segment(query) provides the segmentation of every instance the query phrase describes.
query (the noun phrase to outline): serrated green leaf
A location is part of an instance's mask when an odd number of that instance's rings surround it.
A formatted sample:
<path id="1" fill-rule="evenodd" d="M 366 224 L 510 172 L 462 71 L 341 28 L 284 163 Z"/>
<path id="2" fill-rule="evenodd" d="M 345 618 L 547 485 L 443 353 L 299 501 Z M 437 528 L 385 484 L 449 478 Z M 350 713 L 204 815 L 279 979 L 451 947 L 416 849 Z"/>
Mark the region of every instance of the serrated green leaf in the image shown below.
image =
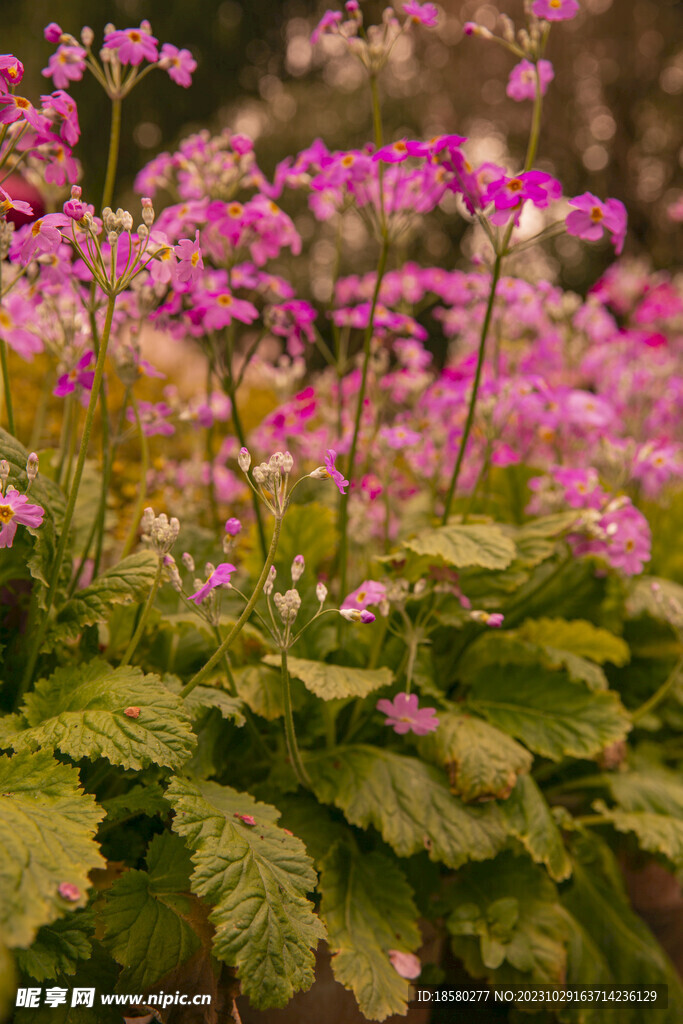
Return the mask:
<path id="1" fill-rule="evenodd" d="M 191 691 L 189 695 L 184 698 L 185 704 L 194 716 L 209 708 L 216 707 L 224 719 L 231 720 L 239 727 L 243 726 L 246 720 L 244 716 L 244 702 L 240 699 L 217 687 L 200 684 Z M 170 675 L 165 675 L 162 680 L 165 686 L 173 692 L 180 693 L 183 687 L 182 681 L 176 676 Z"/>
<path id="2" fill-rule="evenodd" d="M 471 859 L 482 860 L 495 856 L 505 843 L 505 832 L 497 806 L 492 803 L 482 807 L 467 806 L 451 794 L 441 773 L 415 758 L 364 745 L 352 745 L 324 752 L 306 760 L 315 794 L 324 803 L 333 804 L 341 809 L 350 823 L 364 828 L 373 825 L 399 856 L 409 856 L 427 849 L 431 859 L 455 868 Z"/>
<path id="3" fill-rule="evenodd" d="M 683 821 L 666 815 L 647 812 L 630 812 L 608 808 L 603 801 L 598 800 L 593 803 L 593 809 L 619 832 L 634 834 L 641 849 L 664 856 L 677 867 L 683 866 Z"/>
<path id="4" fill-rule="evenodd" d="M 319 888 L 322 895 L 321 915 L 327 927 L 329 947 L 332 953 L 332 969 L 336 980 L 354 993 L 363 1017 L 375 1021 L 381 1021 L 391 1014 L 405 1014 L 409 995 L 409 983 L 397 973 L 388 956 L 389 949 L 413 953 L 420 944 L 421 938 L 417 923 L 417 912 L 410 887 L 398 866 L 382 853 L 374 852 L 361 854 L 354 843 L 341 842 L 334 845 L 322 862 Z"/>
<path id="5" fill-rule="evenodd" d="M 294 795 L 283 795 L 278 798 L 278 806 L 282 813 L 281 824 L 286 827 L 302 840 L 308 853 L 318 865 L 336 842 L 348 840 L 353 834 L 345 822 L 334 820 L 328 808 L 320 805 L 312 796 L 308 797 L 299 792 Z"/>
<path id="6" fill-rule="evenodd" d="M 447 564 L 459 568 L 474 566 L 494 570 L 506 569 L 514 559 L 516 550 L 514 542 L 498 526 L 491 524 L 482 524 L 468 525 L 451 524 L 431 530 L 425 531 L 404 542 L 404 546 L 418 554 L 442 558 Z"/>
<path id="7" fill-rule="evenodd" d="M 166 793 L 176 812 L 173 829 L 184 837 L 194 853 L 193 891 L 214 907 L 209 916 L 216 928 L 213 953 L 236 970 L 243 991 L 256 1007 L 285 1006 L 295 991 L 308 988 L 313 983 L 314 949 L 326 931 L 304 895 L 315 887 L 317 878 L 301 841 L 273 824 L 280 812 L 226 787 L 209 782 L 199 786 L 176 776 Z M 256 826 L 247 825 L 234 815 L 244 813 L 254 815 Z"/>
<path id="8" fill-rule="evenodd" d="M 123 605 L 146 598 L 153 584 L 159 559 L 151 551 L 140 551 L 125 558 L 117 565 L 104 572 L 87 587 L 79 591 L 61 608 L 56 620 L 46 639 L 45 647 L 50 650 L 57 642 L 73 640 L 79 635 L 84 627 L 109 620 L 112 605 Z"/>
<path id="9" fill-rule="evenodd" d="M 165 798 L 164 792 L 158 782 L 144 785 L 136 785 L 126 792 L 107 799 L 102 800 L 101 804 L 107 815 L 105 824 L 107 828 L 120 821 L 141 815 L 154 816 L 168 814 L 170 807 Z"/>
<path id="10" fill-rule="evenodd" d="M 92 1024 L 96 1014 L 96 1024 L 122 1024 L 122 1006 L 101 1006 L 99 999 L 100 994 L 113 992 L 116 979 L 119 970 L 118 966 L 105 952 L 97 940 L 93 940 L 92 956 L 86 961 L 79 961 L 75 975 L 59 975 L 49 987 L 66 989 L 67 995 L 65 1002 L 55 1007 L 43 1004 L 35 1008 L 26 1009 L 20 1008 L 16 1010 L 13 1019 L 13 1024 Z M 71 1008 L 71 993 L 76 987 L 95 988 L 96 993 L 94 1008 L 81 1004 Z"/>
<path id="11" fill-rule="evenodd" d="M 448 712 L 439 712 L 439 729 L 419 739 L 418 748 L 425 759 L 442 766 L 448 771 L 452 791 L 466 802 L 493 799 L 505 799 L 514 787 L 519 775 L 530 770 L 534 758 L 529 752 L 508 735 L 495 728 L 483 720 L 470 715 Z"/>
<path id="12" fill-rule="evenodd" d="M 662 768 L 639 769 L 634 771 L 611 773 L 604 776 L 606 785 L 608 785 L 615 800 L 624 811 L 647 812 L 672 816 L 683 820 L 683 783 L 679 774 Z"/>
<path id="13" fill-rule="evenodd" d="M 607 661 L 619 666 L 627 664 L 630 659 L 629 647 L 622 638 L 585 620 L 569 620 L 558 618 L 527 619 L 516 631 L 522 639 L 540 645 L 569 652 L 602 665 Z"/>
<path id="14" fill-rule="evenodd" d="M 96 660 L 80 666 L 59 668 L 49 679 L 42 679 L 27 697 L 22 711 L 30 728 L 10 738 L 13 748 L 19 750 L 47 747 L 59 750 L 75 759 L 105 757 L 113 764 L 138 769 L 154 764 L 176 768 L 191 755 L 195 742 L 188 715 L 180 699 L 164 687 L 157 676 L 143 674 L 139 667 L 125 666 L 113 670 L 105 661 Z M 124 712 L 127 707 L 140 707 L 138 718 L 125 716 Z"/>
<path id="15" fill-rule="evenodd" d="M 571 862 L 559 830 L 546 801 L 533 778 L 528 775 L 520 776 L 510 797 L 500 804 L 501 813 L 511 834 L 518 839 L 535 862 L 544 864 L 551 877 L 558 882 L 567 879 L 571 873 Z"/>
<path id="16" fill-rule="evenodd" d="M 190 923 L 192 908 L 189 877 L 192 867 L 189 852 L 180 838 L 169 833 L 163 833 L 152 840 L 147 855 L 148 871 L 136 870 L 128 871 L 115 881 L 106 893 L 100 916 L 103 927 L 103 944 L 124 969 L 119 984 L 127 991 L 145 992 L 167 973 L 184 962 L 199 949 L 202 942 Z"/>
<path id="17" fill-rule="evenodd" d="M 77 769 L 58 763 L 46 750 L 35 754 L 24 753 L 0 757 L 0 941 L 10 947 L 26 947 L 32 942 L 39 927 L 51 923 L 71 908 L 85 905 L 89 870 L 105 866 L 93 837 L 103 814 L 92 796 L 81 792 Z M 65 882 L 76 885 L 81 894 L 76 904 L 67 904 L 58 892 L 59 885 Z"/>
<path id="18" fill-rule="evenodd" d="M 303 681 L 307 689 L 323 700 L 331 700 L 352 697 L 363 698 L 381 687 L 390 685 L 393 680 L 393 674 L 389 668 L 363 669 L 292 657 L 288 657 L 288 666 L 290 675 Z M 273 667 L 280 667 L 280 657 L 272 654 L 263 659 L 265 663 Z"/>
<path id="19" fill-rule="evenodd" d="M 283 705 L 282 688 L 279 675 L 270 668 L 260 664 L 247 666 L 233 672 L 238 695 L 254 713 L 270 721 L 280 718 L 284 711 Z"/>
<path id="20" fill-rule="evenodd" d="M 77 911 L 57 920 L 53 924 L 42 926 L 30 948 L 15 951 L 17 966 L 21 973 L 39 982 L 56 979 L 58 975 L 74 975 L 79 962 L 86 961 L 90 958 L 92 951 L 93 913 L 89 907 L 82 911 Z"/>
<path id="21" fill-rule="evenodd" d="M 471 864 L 458 873 L 445 895 L 450 912 L 446 922 L 456 956 L 462 959 L 469 973 L 475 977 L 485 977 L 497 984 L 531 983 L 562 984 L 565 976 L 567 927 L 564 914 L 558 903 L 555 887 L 544 871 L 525 859 L 506 852 L 497 857 L 492 865 Z"/>
<path id="22" fill-rule="evenodd" d="M 508 666 L 499 672 L 482 671 L 473 680 L 468 702 L 472 710 L 481 714 L 492 724 L 520 740 L 533 751 L 552 760 L 559 760 L 566 756 L 592 758 L 608 745 L 625 738 L 630 728 L 630 719 L 617 695 L 612 692 L 592 692 L 572 682 L 562 673 L 537 668 L 531 669 L 521 666 Z"/>

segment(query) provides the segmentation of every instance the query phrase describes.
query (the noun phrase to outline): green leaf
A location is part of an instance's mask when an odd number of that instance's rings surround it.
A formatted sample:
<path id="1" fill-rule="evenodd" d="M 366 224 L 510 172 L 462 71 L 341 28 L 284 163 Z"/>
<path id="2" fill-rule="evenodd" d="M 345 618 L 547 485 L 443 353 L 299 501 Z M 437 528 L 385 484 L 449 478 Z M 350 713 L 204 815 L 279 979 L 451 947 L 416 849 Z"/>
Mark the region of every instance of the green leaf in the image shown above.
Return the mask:
<path id="1" fill-rule="evenodd" d="M 124 969 L 119 981 L 124 990 L 145 992 L 167 973 L 187 960 L 202 944 L 190 922 L 192 907 L 189 878 L 192 867 L 189 852 L 180 838 L 169 833 L 154 836 L 147 854 L 147 871 L 135 870 L 128 871 L 115 881 L 106 894 L 100 917 L 103 927 L 103 944 Z"/>
<path id="2" fill-rule="evenodd" d="M 406 1014 L 410 984 L 396 972 L 388 956 L 389 949 L 413 953 L 419 946 L 421 939 L 412 892 L 402 872 L 392 860 L 378 852 L 360 853 L 355 843 L 338 842 L 334 845 L 322 862 L 319 888 L 322 895 L 321 915 L 327 927 L 335 979 L 354 993 L 363 1017 L 372 1020 L 381 1021 L 391 1014 Z"/>
<path id="3" fill-rule="evenodd" d="M 513 541 L 497 525 L 468 525 L 450 524 L 431 530 L 425 531 L 404 542 L 404 546 L 417 554 L 439 557 L 449 565 L 459 568 L 474 566 L 494 570 L 501 570 L 508 567 L 515 556 L 516 549 Z"/>
<path id="4" fill-rule="evenodd" d="M 209 708 L 215 707 L 219 710 L 223 718 L 234 721 L 237 726 L 241 727 L 245 724 L 244 709 L 244 702 L 239 698 L 234 696 L 217 686 L 200 685 L 192 690 L 184 700 L 186 706 L 194 717 Z M 163 684 L 172 692 L 180 694 L 183 687 L 182 681 L 176 676 L 167 674 L 162 679 Z"/>
<path id="5" fill-rule="evenodd" d="M 9 1018 L 11 1012 L 10 1008 L 14 1006 L 17 989 L 16 983 L 15 968 L 12 955 L 4 945 L 0 944 L 0 1020 L 4 1021 Z"/>
<path id="6" fill-rule="evenodd" d="M 520 777 L 510 797 L 500 805 L 501 812 L 506 822 L 509 832 L 518 839 L 535 862 L 544 864 L 552 878 L 558 882 L 567 879 L 571 873 L 571 862 L 561 835 L 546 800 L 532 777 L 525 775 Z"/>
<path id="7" fill-rule="evenodd" d="M 604 778 L 620 808 L 627 811 L 641 812 L 651 812 L 657 814 L 669 815 L 683 820 L 683 783 L 678 773 L 661 768 L 639 769 L 634 771 L 605 774 Z"/>
<path id="8" fill-rule="evenodd" d="M 105 824 L 107 828 L 119 821 L 142 815 L 151 816 L 161 815 L 166 817 L 170 809 L 161 786 L 156 783 L 141 785 L 136 785 L 126 792 L 101 801 L 107 815 Z"/>
<path id="9" fill-rule="evenodd" d="M 288 657 L 288 667 L 290 675 L 302 680 L 307 688 L 318 697 L 324 700 L 330 700 L 351 697 L 363 698 L 381 687 L 390 685 L 393 680 L 393 673 L 386 667 L 372 670 L 329 664 L 322 662 L 292 657 Z M 267 665 L 279 668 L 280 660 L 279 655 L 270 655 L 263 659 Z"/>
<path id="10" fill-rule="evenodd" d="M 512 738 L 484 721 L 471 715 L 439 711 L 439 726 L 436 731 L 419 739 L 418 747 L 422 756 L 429 761 L 440 765 L 448 771 L 452 791 L 466 801 L 505 799 L 513 788 L 519 775 L 529 771 L 533 761 L 532 755 Z"/>
<path id="11" fill-rule="evenodd" d="M 622 638 L 585 620 L 569 620 L 558 618 L 527 619 L 516 631 L 520 637 L 533 643 L 569 652 L 602 665 L 607 661 L 619 666 L 627 664 L 630 659 L 629 647 Z"/>
<path id="12" fill-rule="evenodd" d="M 84 911 L 77 911 L 57 920 L 53 924 L 43 926 L 39 931 L 31 947 L 25 950 L 17 950 L 15 954 L 17 965 L 22 974 L 39 981 L 55 979 L 59 975 L 74 975 L 79 962 L 86 961 L 90 958 L 92 952 L 93 912 L 87 907 Z"/>
<path id="13" fill-rule="evenodd" d="M 496 984 L 534 982 L 557 985 L 563 984 L 565 975 L 567 927 L 563 911 L 558 902 L 555 887 L 544 871 L 525 859 L 506 852 L 499 856 L 492 865 L 471 864 L 458 873 L 445 894 L 450 911 L 446 922 L 455 955 L 462 959 L 468 972 L 475 977 L 486 977 Z"/>
<path id="14" fill-rule="evenodd" d="M 353 832 L 344 821 L 334 821 L 328 808 L 320 805 L 314 797 L 304 796 L 300 791 L 295 794 L 283 795 L 278 798 L 278 806 L 282 813 L 281 824 L 286 827 L 303 841 L 308 853 L 318 865 L 337 841 L 347 841 L 353 836 Z"/>
<path id="15" fill-rule="evenodd" d="M 0 757 L 0 941 L 11 947 L 26 947 L 32 942 L 39 927 L 51 923 L 71 908 L 85 905 L 89 870 L 103 867 L 104 863 L 93 837 L 103 813 L 91 795 L 84 794 L 80 788 L 78 772 L 75 768 L 58 763 L 47 751 Z M 59 885 L 66 882 L 77 886 L 81 894 L 76 904 L 66 902 L 58 893 Z"/>
<path id="16" fill-rule="evenodd" d="M 531 670 L 522 666 L 508 666 L 504 671 L 479 673 L 472 682 L 468 703 L 472 710 L 481 714 L 492 724 L 520 740 L 533 751 L 552 760 L 559 760 L 566 756 L 592 758 L 608 745 L 625 738 L 630 728 L 630 718 L 614 692 L 591 692 L 573 683 L 562 673 L 535 668 Z"/>
<path id="17" fill-rule="evenodd" d="M 314 957 L 312 951 L 326 932 L 305 895 L 314 889 L 317 878 L 301 841 L 275 825 L 279 812 L 269 805 L 258 803 L 246 795 L 213 783 L 198 785 L 176 776 L 166 793 L 176 812 L 174 828 L 194 851 L 192 884 L 195 893 L 214 907 L 209 916 L 216 928 L 214 954 L 236 970 L 243 991 L 257 1008 L 286 1005 L 296 990 L 309 988 L 313 981 Z M 251 814 L 256 819 L 255 827 L 241 821 L 236 814 Z"/>
<path id="18" fill-rule="evenodd" d="M 100 575 L 87 587 L 77 592 L 61 609 L 45 643 L 48 650 L 58 642 L 72 640 L 78 637 L 84 627 L 109 620 L 112 605 L 123 605 L 139 601 L 147 596 L 153 584 L 158 563 L 157 557 L 151 551 L 141 551 L 127 557 L 118 564 Z"/>
<path id="19" fill-rule="evenodd" d="M 625 895 L 621 873 L 609 848 L 594 835 L 577 837 L 573 844 L 573 871 L 571 883 L 563 890 L 562 902 L 601 953 L 611 975 L 605 982 L 620 985 L 627 978 L 629 984 L 648 988 L 655 984 L 668 984 L 668 1011 L 657 1011 L 657 1019 L 664 1024 L 678 1024 L 683 1018 L 683 989 L 679 978 L 661 947 L 642 920 L 632 910 Z M 621 1004 L 618 1024 L 644 1024 L 642 1005 Z M 574 961 L 570 961 L 570 977 L 585 984 L 583 977 L 578 978 Z M 604 1021 L 604 1015 L 596 1021 Z"/>
<path id="20" fill-rule="evenodd" d="M 683 821 L 666 815 L 647 812 L 629 812 L 608 808 L 603 801 L 596 800 L 593 805 L 595 812 L 601 815 L 619 832 L 634 834 L 641 849 L 649 852 L 663 855 L 677 867 L 683 866 Z"/>
<path id="21" fill-rule="evenodd" d="M 481 860 L 495 856 L 505 843 L 505 833 L 497 806 L 493 803 L 483 807 L 467 806 L 451 794 L 440 772 L 415 758 L 364 745 L 351 745 L 316 755 L 306 760 L 314 791 L 322 802 L 333 804 L 341 809 L 350 823 L 365 828 L 373 825 L 399 856 L 409 856 L 427 849 L 431 859 L 456 868 L 470 859 Z"/>
<path id="22" fill-rule="evenodd" d="M 254 713 L 270 721 L 274 720 L 282 716 L 284 711 L 283 705 L 282 688 L 279 674 L 264 665 L 250 665 L 235 671 L 234 676 L 238 695 Z"/>
<path id="23" fill-rule="evenodd" d="M 195 741 L 189 718 L 180 698 L 165 688 L 156 675 L 144 675 L 138 667 L 126 666 L 113 669 L 105 661 L 95 660 L 77 668 L 61 667 L 49 678 L 38 681 L 34 692 L 27 696 L 22 711 L 30 728 L 10 738 L 14 749 L 36 749 L 41 746 L 57 749 L 75 759 L 105 757 L 113 764 L 138 769 L 154 764 L 175 768 L 180 766 L 192 753 Z M 140 707 L 138 718 L 125 716 L 124 710 L 129 707 Z"/>
<path id="24" fill-rule="evenodd" d="M 48 987 L 62 988 L 67 990 L 66 1002 L 56 1007 L 46 1006 L 44 1003 L 36 1008 L 26 1009 L 16 1009 L 12 1024 L 93 1024 L 95 1017 L 98 1024 L 122 1024 L 122 1006 L 110 1007 L 98 1005 L 100 994 L 113 992 L 119 966 L 107 955 L 97 940 L 92 941 L 92 956 L 86 961 L 79 961 L 75 975 L 59 975 Z M 70 1007 L 71 993 L 75 987 L 95 988 L 96 992 L 94 1006 L 90 1008 L 84 1005 Z"/>

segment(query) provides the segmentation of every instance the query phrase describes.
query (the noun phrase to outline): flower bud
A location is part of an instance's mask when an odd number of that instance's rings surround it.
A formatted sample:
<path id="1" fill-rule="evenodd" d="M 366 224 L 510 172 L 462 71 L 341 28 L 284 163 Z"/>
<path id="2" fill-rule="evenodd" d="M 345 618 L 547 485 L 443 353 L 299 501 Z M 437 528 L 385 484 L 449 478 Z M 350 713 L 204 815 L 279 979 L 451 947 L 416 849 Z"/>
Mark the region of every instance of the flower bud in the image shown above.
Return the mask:
<path id="1" fill-rule="evenodd" d="M 326 599 L 328 592 L 328 590 L 324 583 L 319 582 L 316 587 L 316 596 L 319 602 L 323 604 Z"/>
<path id="2" fill-rule="evenodd" d="M 291 566 L 291 576 L 294 583 L 298 582 L 305 570 L 305 561 L 303 555 L 299 554 L 294 559 Z"/>
<path id="3" fill-rule="evenodd" d="M 230 537 L 234 537 L 238 535 L 242 529 L 242 525 L 240 520 L 234 517 L 230 517 L 225 524 L 225 531 Z"/>
<path id="4" fill-rule="evenodd" d="M 244 473 L 248 472 L 251 464 L 251 457 L 247 447 L 242 447 L 239 453 L 237 461 L 240 468 Z"/>
<path id="5" fill-rule="evenodd" d="M 148 228 L 152 226 L 155 218 L 155 214 L 151 198 L 147 197 L 143 197 L 141 201 L 142 209 L 142 218 L 144 223 Z"/>
<path id="6" fill-rule="evenodd" d="M 33 482 L 38 475 L 39 463 L 37 454 L 33 452 L 29 454 L 26 466 L 26 471 L 29 482 Z"/>
<path id="7" fill-rule="evenodd" d="M 263 588 L 263 592 L 267 597 L 272 593 L 275 579 L 276 577 L 276 570 L 274 564 L 270 568 L 269 573 Z"/>
<path id="8" fill-rule="evenodd" d="M 195 565 L 194 560 L 190 553 L 184 552 L 181 557 L 182 562 L 186 569 L 190 572 L 195 572 Z"/>
<path id="9" fill-rule="evenodd" d="M 93 29 L 85 25 L 81 30 L 81 41 L 84 47 L 88 49 L 91 47 L 94 40 L 94 34 Z"/>
<path id="10" fill-rule="evenodd" d="M 3 458 L 0 462 L 0 480 L 4 484 L 8 478 L 10 473 L 10 465 L 8 461 Z"/>
<path id="11" fill-rule="evenodd" d="M 289 474 L 293 468 L 294 460 L 292 455 L 287 451 L 283 454 L 282 463 L 282 472 L 285 474 Z"/>

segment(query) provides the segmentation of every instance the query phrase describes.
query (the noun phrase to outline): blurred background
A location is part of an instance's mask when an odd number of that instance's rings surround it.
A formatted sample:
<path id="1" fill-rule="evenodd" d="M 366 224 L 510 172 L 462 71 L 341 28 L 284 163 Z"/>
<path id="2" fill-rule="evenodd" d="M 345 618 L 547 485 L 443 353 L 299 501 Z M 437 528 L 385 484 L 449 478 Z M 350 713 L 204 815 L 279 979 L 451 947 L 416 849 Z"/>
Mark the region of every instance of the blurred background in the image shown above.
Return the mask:
<path id="1" fill-rule="evenodd" d="M 148 17 L 158 40 L 189 48 L 199 63 L 191 90 L 172 84 L 165 73 L 153 72 L 125 103 L 117 202 L 132 203 L 133 176 L 148 159 L 199 127 L 230 128 L 253 136 L 260 165 L 270 175 L 280 159 L 322 136 L 329 148 L 349 148 L 372 138 L 367 80 L 359 64 L 330 38 L 312 50 L 309 35 L 326 5 L 313 0 L 0 0 L 5 48 L 26 65 L 25 94 L 31 98 L 51 87 L 40 73 L 53 49 L 43 40 L 42 27 L 52 20 L 77 36 L 82 25 L 91 25 L 98 39 L 107 20 L 124 29 Z M 570 196 L 587 190 L 624 201 L 631 217 L 626 253 L 647 256 L 656 269 L 680 263 L 683 226 L 670 220 L 666 209 L 683 195 L 683 6 L 680 0 L 581 0 L 581 15 L 552 29 L 547 54 L 557 73 L 546 98 L 538 166 L 558 174 Z M 504 92 L 514 58 L 496 44 L 463 36 L 462 25 L 470 19 L 494 30 L 499 9 L 522 25 L 522 0 L 506 0 L 498 6 L 473 0 L 441 0 L 442 20 L 438 30 L 421 29 L 400 42 L 381 81 L 387 139 L 455 132 L 468 136 L 474 160 L 522 161 L 531 113 L 531 103 L 514 103 Z M 83 136 L 76 151 L 84 166 L 84 182 L 89 199 L 101 190 L 109 127 L 108 100 L 88 76 L 71 90 L 78 103 Z M 584 292 L 613 258 L 611 246 L 593 247 L 563 236 L 549 255 L 548 272 L 565 286 Z M 455 216 L 446 223 L 435 218 L 410 254 L 428 263 L 452 266 L 464 261 L 458 248 L 466 226 Z M 324 272 L 331 243 L 321 235 L 301 202 L 296 222 L 305 241 L 317 236 L 310 257 Z M 377 20 L 385 4 L 368 0 L 362 5 L 367 22 Z M 347 252 L 356 249 L 362 266 L 364 238 L 347 239 Z"/>

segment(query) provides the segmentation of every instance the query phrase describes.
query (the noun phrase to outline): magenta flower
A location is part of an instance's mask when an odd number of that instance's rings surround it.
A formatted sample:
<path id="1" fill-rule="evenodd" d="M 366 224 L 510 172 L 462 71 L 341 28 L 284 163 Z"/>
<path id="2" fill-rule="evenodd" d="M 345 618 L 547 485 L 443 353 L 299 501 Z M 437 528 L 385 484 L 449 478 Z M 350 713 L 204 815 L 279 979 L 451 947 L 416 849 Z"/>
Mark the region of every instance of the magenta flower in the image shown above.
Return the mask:
<path id="1" fill-rule="evenodd" d="M 0 95 L 0 103 L 2 107 L 0 114 L 0 124 L 10 124 L 22 119 L 26 119 L 27 112 L 31 112 L 33 108 L 29 100 L 23 97 L 8 94 L 4 95 Z"/>
<path id="2" fill-rule="evenodd" d="M 344 600 L 341 606 L 342 609 L 354 608 L 360 610 L 364 610 L 371 605 L 377 605 L 386 598 L 386 588 L 383 584 L 373 580 L 366 580 L 355 590 L 348 595 Z"/>
<path id="3" fill-rule="evenodd" d="M 191 76 L 196 69 L 197 63 L 188 49 L 180 49 L 166 42 L 162 47 L 159 62 L 159 67 L 168 71 L 169 76 L 173 82 L 185 88 L 191 87 L 192 82 Z"/>
<path id="4" fill-rule="evenodd" d="M 58 88 L 52 94 L 41 96 L 43 111 L 53 113 L 60 123 L 59 132 L 60 136 L 69 146 L 73 146 L 77 143 L 80 136 L 80 130 L 76 102 L 64 91 Z"/>
<path id="5" fill-rule="evenodd" d="M 202 602 L 209 592 L 220 586 L 229 584 L 231 575 L 236 571 L 236 567 L 229 563 L 220 563 L 211 574 L 208 579 L 189 599 L 198 604 Z"/>
<path id="6" fill-rule="evenodd" d="M 321 19 L 311 35 L 310 40 L 311 44 L 315 45 L 319 40 L 323 34 L 332 33 L 337 31 L 343 17 L 342 12 L 329 10 L 323 14 Z"/>
<path id="7" fill-rule="evenodd" d="M 535 0 L 531 8 L 534 15 L 540 18 L 550 21 L 559 21 L 572 19 L 579 12 L 579 5 L 577 0 Z"/>
<path id="8" fill-rule="evenodd" d="M 495 209 L 490 218 L 494 224 L 505 224 L 512 213 L 517 223 L 524 202 L 528 200 L 539 208 L 546 208 L 552 199 L 558 199 L 562 193 L 561 183 L 545 172 L 537 171 L 529 171 L 510 178 L 506 177 L 500 178 L 490 183 L 483 196 L 484 205 L 493 201 Z"/>
<path id="9" fill-rule="evenodd" d="M 366 610 L 360 610 L 356 608 L 343 608 L 339 610 L 339 614 L 348 621 L 360 622 L 364 624 L 369 624 L 375 621 L 376 618 L 374 614 Z"/>
<path id="10" fill-rule="evenodd" d="M 423 25 L 426 27 L 435 27 L 438 23 L 438 11 L 436 5 L 430 2 L 422 3 L 418 0 L 409 0 L 403 4 L 403 11 L 405 15 L 409 17 L 412 22 Z"/>
<path id="11" fill-rule="evenodd" d="M 0 186 L 0 193 L 3 197 L 0 203 L 0 215 L 4 215 L 10 210 L 16 210 L 29 216 L 33 216 L 33 208 L 26 202 L 19 200 L 13 200 L 4 189 Z"/>
<path id="12" fill-rule="evenodd" d="M 603 202 L 591 193 L 587 192 L 568 201 L 570 205 L 577 208 L 566 217 L 566 226 L 568 233 L 586 240 L 596 241 L 602 237 L 604 229 L 611 233 L 616 255 L 620 254 L 623 248 L 627 225 L 627 214 L 623 203 L 616 199 L 610 198 Z"/>
<path id="13" fill-rule="evenodd" d="M 209 292 L 205 294 L 203 304 L 197 311 L 203 315 L 203 325 L 208 330 L 219 329 L 228 325 L 234 320 L 249 324 L 258 318 L 258 310 L 251 302 L 235 298 L 228 289 L 218 292 Z"/>
<path id="14" fill-rule="evenodd" d="M 174 249 L 176 255 L 179 261 L 175 270 L 175 280 L 181 283 L 193 283 L 200 277 L 200 271 L 204 269 L 199 242 L 200 232 L 197 228 L 194 241 L 190 239 L 181 239 Z"/>
<path id="15" fill-rule="evenodd" d="M 499 628 L 502 626 L 504 619 L 504 615 L 501 613 L 491 613 L 481 610 L 472 610 L 470 613 L 470 618 L 474 621 L 478 622 L 491 628 Z"/>
<path id="16" fill-rule="evenodd" d="M 82 79 L 85 68 L 86 51 L 82 46 L 62 45 L 49 58 L 47 67 L 42 72 L 43 77 L 51 77 L 56 89 L 66 89 L 72 81 L 78 81 Z"/>
<path id="17" fill-rule="evenodd" d="M 435 707 L 418 709 L 418 698 L 416 694 L 408 694 L 404 692 L 396 695 L 393 701 L 386 699 L 379 700 L 376 706 L 378 710 L 388 716 L 384 724 L 393 728 L 396 733 L 401 735 L 412 732 L 419 736 L 435 731 L 439 724 L 438 720 L 435 716 Z"/>
<path id="18" fill-rule="evenodd" d="M 414 980 L 419 977 L 422 970 L 422 966 L 418 957 L 414 954 L 407 952 L 396 950 L 389 950 L 388 955 L 393 967 L 401 977 L 410 980 Z"/>
<path id="19" fill-rule="evenodd" d="M 343 496 L 346 492 L 344 488 L 349 485 L 349 481 L 345 479 L 342 472 L 337 469 L 335 465 L 336 455 L 336 450 L 327 450 L 324 462 L 327 474 L 333 481 Z"/>
<path id="20" fill-rule="evenodd" d="M 5 495 L 0 495 L 0 548 L 11 548 L 19 524 L 34 528 L 41 526 L 44 515 L 44 510 L 41 506 L 28 503 L 28 497 L 10 486 Z"/>
<path id="21" fill-rule="evenodd" d="M 0 55 L 0 92 L 6 92 L 8 87 L 16 86 L 21 82 L 24 72 L 23 64 L 12 54 Z"/>
<path id="22" fill-rule="evenodd" d="M 380 161 L 388 163 L 400 163 L 406 160 L 411 154 L 409 151 L 409 144 L 404 138 L 393 143 L 384 146 L 375 152 L 372 159 L 375 161 Z"/>
<path id="23" fill-rule="evenodd" d="M 54 213 L 48 214 L 31 224 L 27 231 L 20 250 L 20 261 L 25 265 L 37 254 L 52 254 L 56 252 L 62 239 L 60 228 L 70 225 L 70 219 L 63 214 Z"/>
<path id="24" fill-rule="evenodd" d="M 44 37 L 47 42 L 54 44 L 59 43 L 62 33 L 62 29 L 57 23 L 51 22 L 44 28 Z"/>
<path id="25" fill-rule="evenodd" d="M 225 531 L 229 536 L 234 537 L 238 535 L 242 529 L 242 525 L 240 520 L 234 517 L 230 517 L 225 524 Z"/>
<path id="26" fill-rule="evenodd" d="M 534 63 L 524 59 L 511 70 L 506 89 L 507 96 L 516 101 L 534 100 L 536 95 L 536 73 Z M 554 70 L 551 62 L 544 60 L 538 60 L 538 72 L 541 88 L 541 95 L 545 95 L 548 84 L 554 79 Z"/>
<path id="27" fill-rule="evenodd" d="M 94 359 L 94 353 L 92 350 L 86 352 L 71 371 L 59 377 L 57 384 L 53 392 L 55 396 L 60 397 L 64 396 L 74 391 L 78 385 L 86 390 L 91 390 L 95 374 L 93 370 L 85 369 L 91 365 Z"/>
<path id="28" fill-rule="evenodd" d="M 157 39 L 141 26 L 137 28 L 131 28 L 123 30 L 116 30 L 106 35 L 104 39 L 104 48 L 117 50 L 117 57 L 121 64 L 139 65 L 144 60 L 154 63 L 158 61 Z"/>

